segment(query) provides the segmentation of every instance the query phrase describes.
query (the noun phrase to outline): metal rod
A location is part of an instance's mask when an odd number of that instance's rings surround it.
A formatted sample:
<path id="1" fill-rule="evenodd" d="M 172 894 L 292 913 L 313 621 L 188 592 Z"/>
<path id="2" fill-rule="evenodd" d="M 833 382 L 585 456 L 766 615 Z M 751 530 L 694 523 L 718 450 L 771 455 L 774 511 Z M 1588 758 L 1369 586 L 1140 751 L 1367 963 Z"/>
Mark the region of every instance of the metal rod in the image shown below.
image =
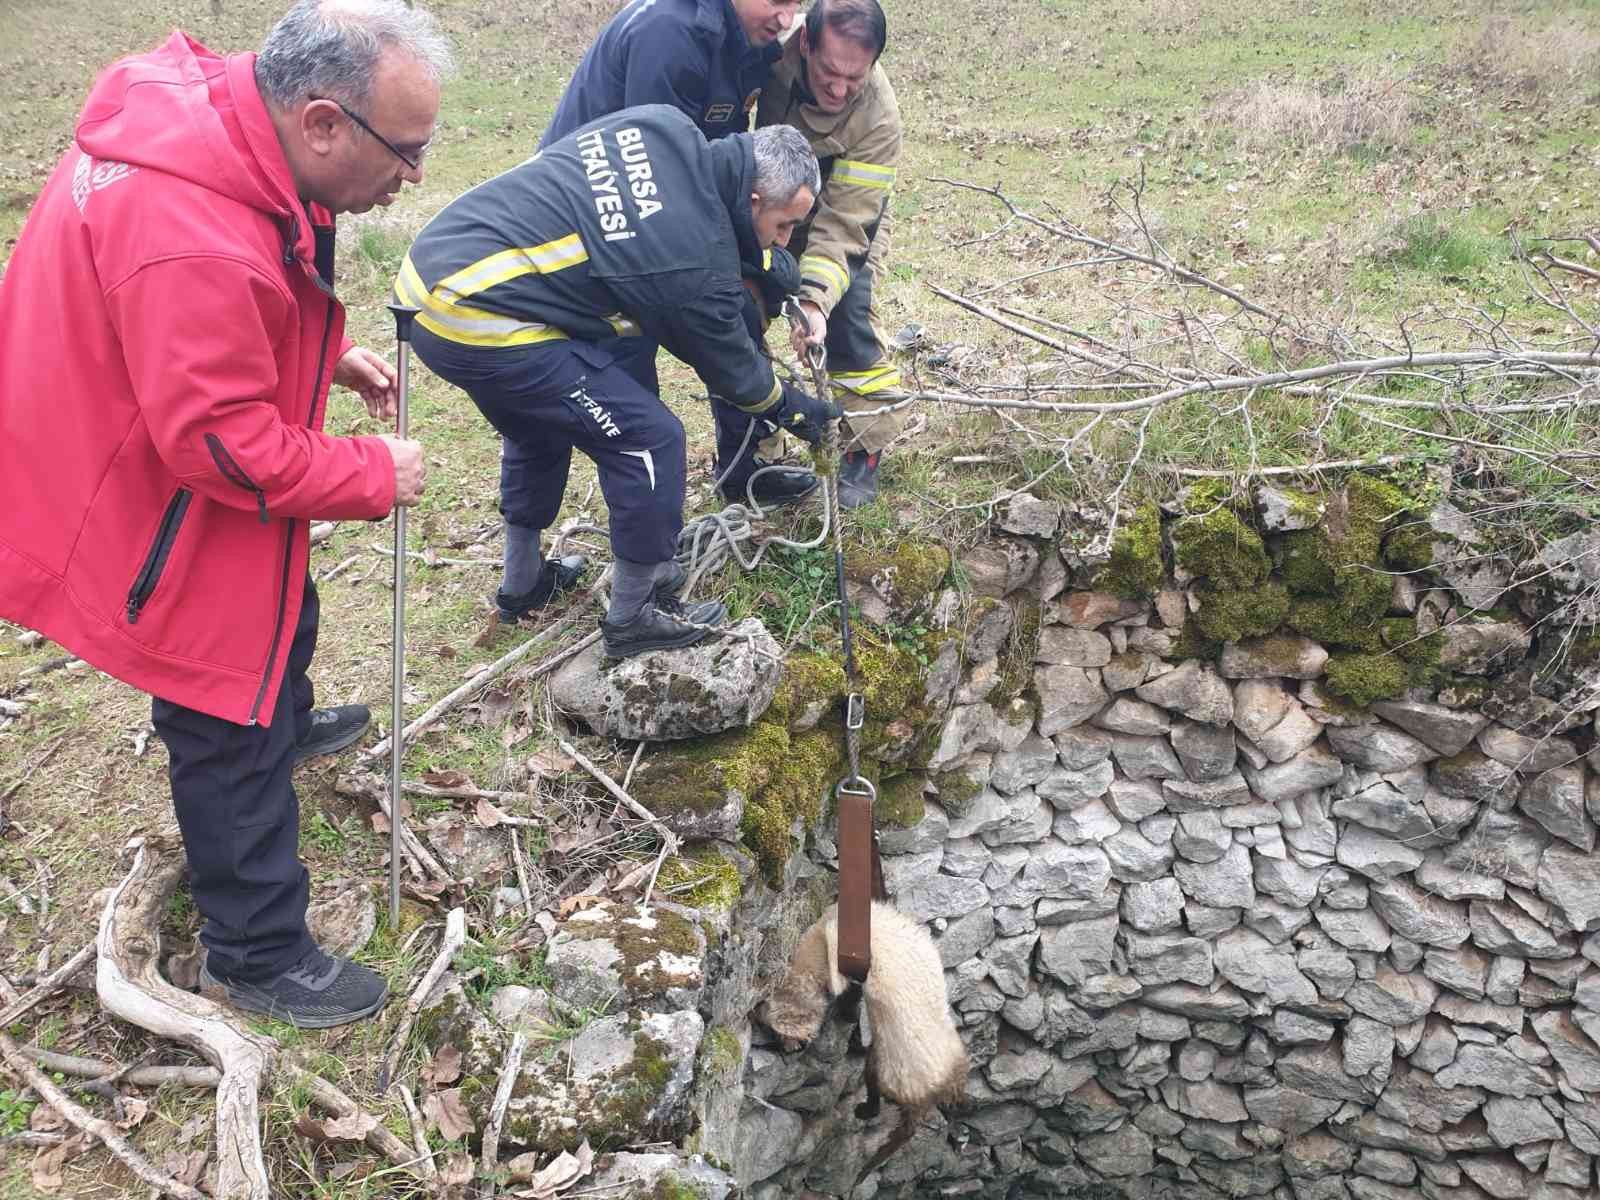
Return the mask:
<path id="1" fill-rule="evenodd" d="M 397 503 L 394 512 L 393 643 L 391 706 L 389 916 L 390 930 L 398 931 L 400 924 L 400 866 L 402 850 L 403 797 L 402 774 L 404 714 L 406 546 L 407 536 L 406 507 Z M 391 303 L 389 308 L 395 320 L 398 346 L 397 416 L 396 433 L 399 438 L 408 438 L 409 374 L 412 324 L 418 309 Z"/>

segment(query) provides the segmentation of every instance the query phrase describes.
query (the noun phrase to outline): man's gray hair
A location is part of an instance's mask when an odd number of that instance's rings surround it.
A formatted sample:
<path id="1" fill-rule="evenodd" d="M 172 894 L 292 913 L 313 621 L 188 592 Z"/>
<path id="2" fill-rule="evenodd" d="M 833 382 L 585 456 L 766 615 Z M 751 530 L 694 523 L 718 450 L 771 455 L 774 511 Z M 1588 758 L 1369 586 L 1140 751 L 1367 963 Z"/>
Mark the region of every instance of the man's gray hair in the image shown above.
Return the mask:
<path id="1" fill-rule="evenodd" d="M 753 190 L 768 204 L 787 205 L 802 188 L 810 190 L 814 196 L 821 191 L 820 171 L 816 158 L 804 136 L 794 127 L 780 124 L 760 128 L 753 133 L 755 168 Z"/>
<path id="2" fill-rule="evenodd" d="M 267 35 L 254 67 L 257 84 L 267 101 L 286 109 L 312 96 L 336 100 L 358 110 L 369 101 L 379 61 L 386 50 L 394 49 L 412 57 L 437 82 L 453 68 L 450 45 L 430 13 L 397 0 L 298 0 Z"/>

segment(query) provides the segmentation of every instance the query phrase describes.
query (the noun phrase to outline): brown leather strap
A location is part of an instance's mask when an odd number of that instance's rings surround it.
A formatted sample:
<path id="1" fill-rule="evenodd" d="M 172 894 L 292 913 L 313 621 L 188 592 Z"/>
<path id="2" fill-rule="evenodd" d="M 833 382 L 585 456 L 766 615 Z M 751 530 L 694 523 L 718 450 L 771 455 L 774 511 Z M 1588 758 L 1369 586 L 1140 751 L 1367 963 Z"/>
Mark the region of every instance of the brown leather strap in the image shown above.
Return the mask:
<path id="1" fill-rule="evenodd" d="M 837 965 L 841 976 L 863 983 L 871 967 L 871 901 L 882 886 L 873 830 L 873 792 L 871 785 L 862 780 L 842 782 L 836 791 L 838 806 L 839 891 Z M 851 790 L 850 783 L 857 783 L 861 791 Z"/>

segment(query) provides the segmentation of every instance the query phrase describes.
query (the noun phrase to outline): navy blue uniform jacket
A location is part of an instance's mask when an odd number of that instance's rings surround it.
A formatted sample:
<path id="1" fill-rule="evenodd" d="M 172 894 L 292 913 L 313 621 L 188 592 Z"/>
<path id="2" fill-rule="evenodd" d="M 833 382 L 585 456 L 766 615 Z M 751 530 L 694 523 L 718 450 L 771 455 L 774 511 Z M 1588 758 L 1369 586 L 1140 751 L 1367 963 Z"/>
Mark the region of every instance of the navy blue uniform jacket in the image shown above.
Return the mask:
<path id="1" fill-rule="evenodd" d="M 464 345 L 505 348 L 565 338 L 595 342 L 642 333 L 693 368 L 708 389 L 746 412 L 766 412 L 778 399 L 781 391 L 768 360 L 758 352 L 744 324 L 740 258 L 761 260 L 750 209 L 754 164 L 751 134 L 740 134 L 708 144 L 690 119 L 675 108 L 653 105 L 623 110 L 582 127 L 522 164 L 462 194 L 432 219 L 409 250 L 395 287 L 400 300 L 421 309 L 416 320 L 431 332 Z"/>
<path id="2" fill-rule="evenodd" d="M 709 140 L 748 129 L 748 118 L 783 48 L 776 42 L 760 49 L 751 46 L 729 0 L 633 0 L 606 25 L 581 62 L 561 98 L 540 147 L 547 146 L 588 122 L 621 109 L 646 104 L 668 104 L 689 116 Z"/>

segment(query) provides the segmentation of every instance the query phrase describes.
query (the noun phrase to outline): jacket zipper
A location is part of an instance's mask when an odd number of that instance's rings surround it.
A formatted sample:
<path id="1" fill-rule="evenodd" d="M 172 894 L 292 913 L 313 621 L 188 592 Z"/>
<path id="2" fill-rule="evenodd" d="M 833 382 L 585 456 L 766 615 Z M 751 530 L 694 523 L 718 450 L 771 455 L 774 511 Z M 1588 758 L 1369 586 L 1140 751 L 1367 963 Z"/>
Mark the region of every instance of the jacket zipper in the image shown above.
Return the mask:
<path id="1" fill-rule="evenodd" d="M 126 603 L 126 612 L 129 625 L 136 624 L 143 607 L 159 582 L 178 532 L 192 498 L 192 492 L 186 488 L 179 488 L 167 505 L 147 556 L 130 589 Z"/>
<path id="2" fill-rule="evenodd" d="M 279 596 L 273 634 L 261 684 L 247 720 L 248 725 L 256 725 L 281 643 L 289 583 L 288 573 L 292 560 L 295 518 L 285 518 L 284 523 L 284 547 Z M 314 417 L 321 378 L 326 364 L 326 356 L 332 328 L 336 302 L 329 291 L 329 300 L 316 370 L 309 399 L 307 423 L 309 428 Z"/>
<path id="3" fill-rule="evenodd" d="M 254 494 L 257 503 L 260 522 L 265 525 L 270 521 L 264 492 L 248 475 L 231 455 L 219 437 L 209 432 L 203 438 L 220 473 L 231 483 Z"/>

